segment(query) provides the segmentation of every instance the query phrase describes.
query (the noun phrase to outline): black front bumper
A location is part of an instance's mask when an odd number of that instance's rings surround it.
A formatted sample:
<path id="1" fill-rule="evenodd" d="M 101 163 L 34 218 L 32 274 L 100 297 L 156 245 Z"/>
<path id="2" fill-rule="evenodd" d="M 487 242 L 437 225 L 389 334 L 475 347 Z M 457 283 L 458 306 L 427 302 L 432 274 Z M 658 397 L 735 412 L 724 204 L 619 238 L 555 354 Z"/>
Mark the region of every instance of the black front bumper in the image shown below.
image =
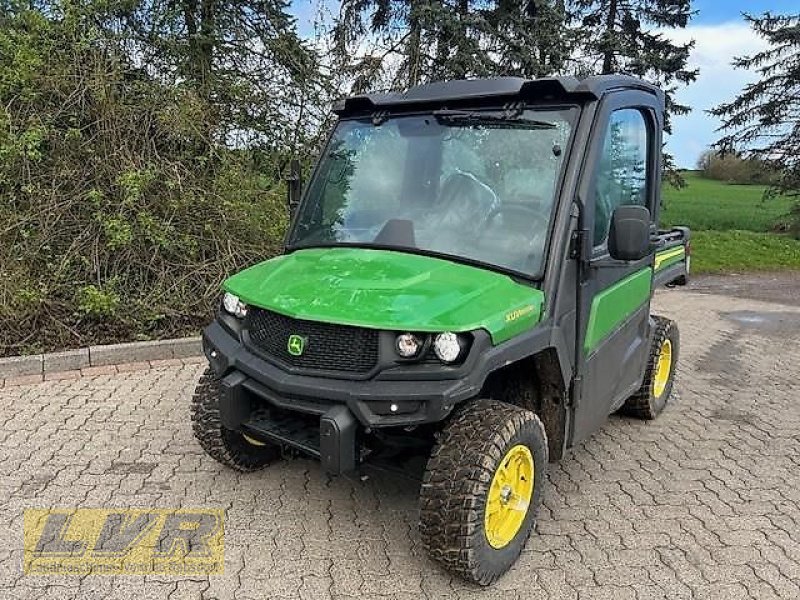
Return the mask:
<path id="1" fill-rule="evenodd" d="M 339 473 L 353 469 L 359 458 L 358 438 L 360 434 L 378 428 L 399 427 L 438 422 L 446 418 L 457 404 L 478 394 L 484 381 L 484 369 L 464 364 L 465 377 L 442 379 L 384 379 L 376 378 L 365 380 L 340 379 L 292 373 L 250 351 L 243 343 L 219 322 L 215 321 L 203 331 L 203 348 L 211 367 L 220 378 L 224 392 L 220 408 L 224 426 L 260 440 L 294 447 L 320 459 L 328 472 Z M 254 398 L 274 408 L 285 417 L 278 421 L 253 413 Z M 489 337 L 477 340 L 472 349 L 478 352 Z"/>
<path id="2" fill-rule="evenodd" d="M 258 440 L 296 449 L 320 460 L 325 471 L 332 474 L 339 474 L 354 470 L 360 457 L 360 446 L 358 442 L 358 423 L 347 407 L 342 404 L 332 406 L 315 421 L 308 418 L 301 418 L 289 412 L 274 415 L 274 411 L 251 411 L 252 401 L 247 397 L 248 391 L 247 380 L 241 373 L 233 372 L 221 380 L 222 394 L 220 408 L 222 424 L 227 428 L 239 431 Z"/>

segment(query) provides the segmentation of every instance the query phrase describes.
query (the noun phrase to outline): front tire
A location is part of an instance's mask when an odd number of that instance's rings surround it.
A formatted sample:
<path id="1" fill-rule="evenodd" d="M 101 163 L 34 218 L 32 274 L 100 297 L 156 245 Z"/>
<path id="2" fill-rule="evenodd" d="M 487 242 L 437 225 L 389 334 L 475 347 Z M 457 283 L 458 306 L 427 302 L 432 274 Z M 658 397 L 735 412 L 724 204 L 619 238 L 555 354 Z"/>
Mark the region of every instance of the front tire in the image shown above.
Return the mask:
<path id="1" fill-rule="evenodd" d="M 213 371 L 209 368 L 203 373 L 194 393 L 191 406 L 191 416 L 194 434 L 200 445 L 207 454 L 222 464 L 238 471 L 249 472 L 262 468 L 276 459 L 279 455 L 279 449 L 275 446 L 248 439 L 239 432 L 227 429 L 221 423 L 219 404 L 221 389 Z"/>
<path id="2" fill-rule="evenodd" d="M 534 526 L 535 516 L 542 499 L 548 459 L 548 446 L 545 430 L 540 420 L 533 412 L 501 402 L 486 399 L 474 401 L 459 409 L 440 433 L 431 454 L 423 480 L 420 501 L 420 529 L 423 546 L 432 558 L 469 581 L 482 585 L 491 584 L 510 568 L 518 558 Z"/>

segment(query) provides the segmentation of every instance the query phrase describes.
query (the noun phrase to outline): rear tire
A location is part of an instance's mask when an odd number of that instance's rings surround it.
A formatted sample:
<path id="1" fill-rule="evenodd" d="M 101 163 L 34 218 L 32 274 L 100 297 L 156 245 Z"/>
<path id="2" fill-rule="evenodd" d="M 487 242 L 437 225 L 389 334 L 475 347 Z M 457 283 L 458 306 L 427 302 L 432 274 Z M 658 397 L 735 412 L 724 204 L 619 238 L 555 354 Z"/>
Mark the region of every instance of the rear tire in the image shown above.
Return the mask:
<path id="1" fill-rule="evenodd" d="M 243 472 L 255 471 L 269 464 L 279 456 L 279 447 L 271 445 L 249 442 L 241 433 L 225 428 L 221 422 L 219 407 L 221 391 L 218 380 L 210 368 L 203 373 L 192 398 L 191 415 L 194 435 L 205 452 L 220 463 L 233 469 Z"/>
<path id="2" fill-rule="evenodd" d="M 623 407 L 623 413 L 643 419 L 653 420 L 663 411 L 671 394 L 674 383 L 679 352 L 679 332 L 675 322 L 664 317 L 652 316 L 655 322 L 644 380 L 640 389 L 626 401 Z"/>
<path id="3" fill-rule="evenodd" d="M 430 556 L 449 570 L 472 582 L 482 585 L 490 585 L 510 568 L 518 558 L 534 526 L 535 516 L 542 499 L 548 460 L 548 446 L 545 430 L 539 418 L 531 411 L 493 400 L 481 399 L 459 408 L 439 434 L 427 465 L 420 494 L 420 531 L 423 545 Z"/>

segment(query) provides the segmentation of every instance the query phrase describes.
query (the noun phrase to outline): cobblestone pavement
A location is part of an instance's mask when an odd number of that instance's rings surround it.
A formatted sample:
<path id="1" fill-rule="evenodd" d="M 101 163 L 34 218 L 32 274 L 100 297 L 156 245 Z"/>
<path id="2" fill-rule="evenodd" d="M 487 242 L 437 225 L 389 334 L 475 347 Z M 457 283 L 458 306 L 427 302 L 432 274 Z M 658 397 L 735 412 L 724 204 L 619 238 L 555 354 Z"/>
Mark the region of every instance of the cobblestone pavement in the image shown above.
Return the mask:
<path id="1" fill-rule="evenodd" d="M 676 290 L 658 293 L 657 310 L 679 321 L 683 343 L 677 395 L 657 422 L 647 423 L 614 416 L 604 429 L 552 467 L 537 527 L 517 565 L 492 588 L 478 589 L 449 576 L 423 556 L 416 530 L 416 486 L 401 478 L 377 474 L 366 481 L 323 478 L 316 464 L 302 459 L 280 463 L 256 474 L 242 475 L 226 470 L 202 454 L 192 436 L 188 415 L 189 396 L 204 366 L 198 364 L 0 389 L 0 520 L 0 598 L 110 598 L 146 600 L 152 598 L 426 598 L 673 599 L 800 598 L 800 308 Z M 225 575 L 204 578 L 22 576 L 22 509 L 24 507 L 222 507 L 227 510 Z"/>

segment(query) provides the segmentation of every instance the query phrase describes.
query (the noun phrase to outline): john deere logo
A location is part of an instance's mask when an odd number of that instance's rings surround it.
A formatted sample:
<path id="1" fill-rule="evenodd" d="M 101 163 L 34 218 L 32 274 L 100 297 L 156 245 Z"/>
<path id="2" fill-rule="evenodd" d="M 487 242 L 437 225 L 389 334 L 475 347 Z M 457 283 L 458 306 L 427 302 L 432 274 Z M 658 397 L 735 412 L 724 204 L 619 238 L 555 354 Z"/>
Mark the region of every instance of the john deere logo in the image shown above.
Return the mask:
<path id="1" fill-rule="evenodd" d="M 287 346 L 288 353 L 294 356 L 299 356 L 303 354 L 305 347 L 306 341 L 303 337 L 299 335 L 294 334 L 289 336 Z"/>

